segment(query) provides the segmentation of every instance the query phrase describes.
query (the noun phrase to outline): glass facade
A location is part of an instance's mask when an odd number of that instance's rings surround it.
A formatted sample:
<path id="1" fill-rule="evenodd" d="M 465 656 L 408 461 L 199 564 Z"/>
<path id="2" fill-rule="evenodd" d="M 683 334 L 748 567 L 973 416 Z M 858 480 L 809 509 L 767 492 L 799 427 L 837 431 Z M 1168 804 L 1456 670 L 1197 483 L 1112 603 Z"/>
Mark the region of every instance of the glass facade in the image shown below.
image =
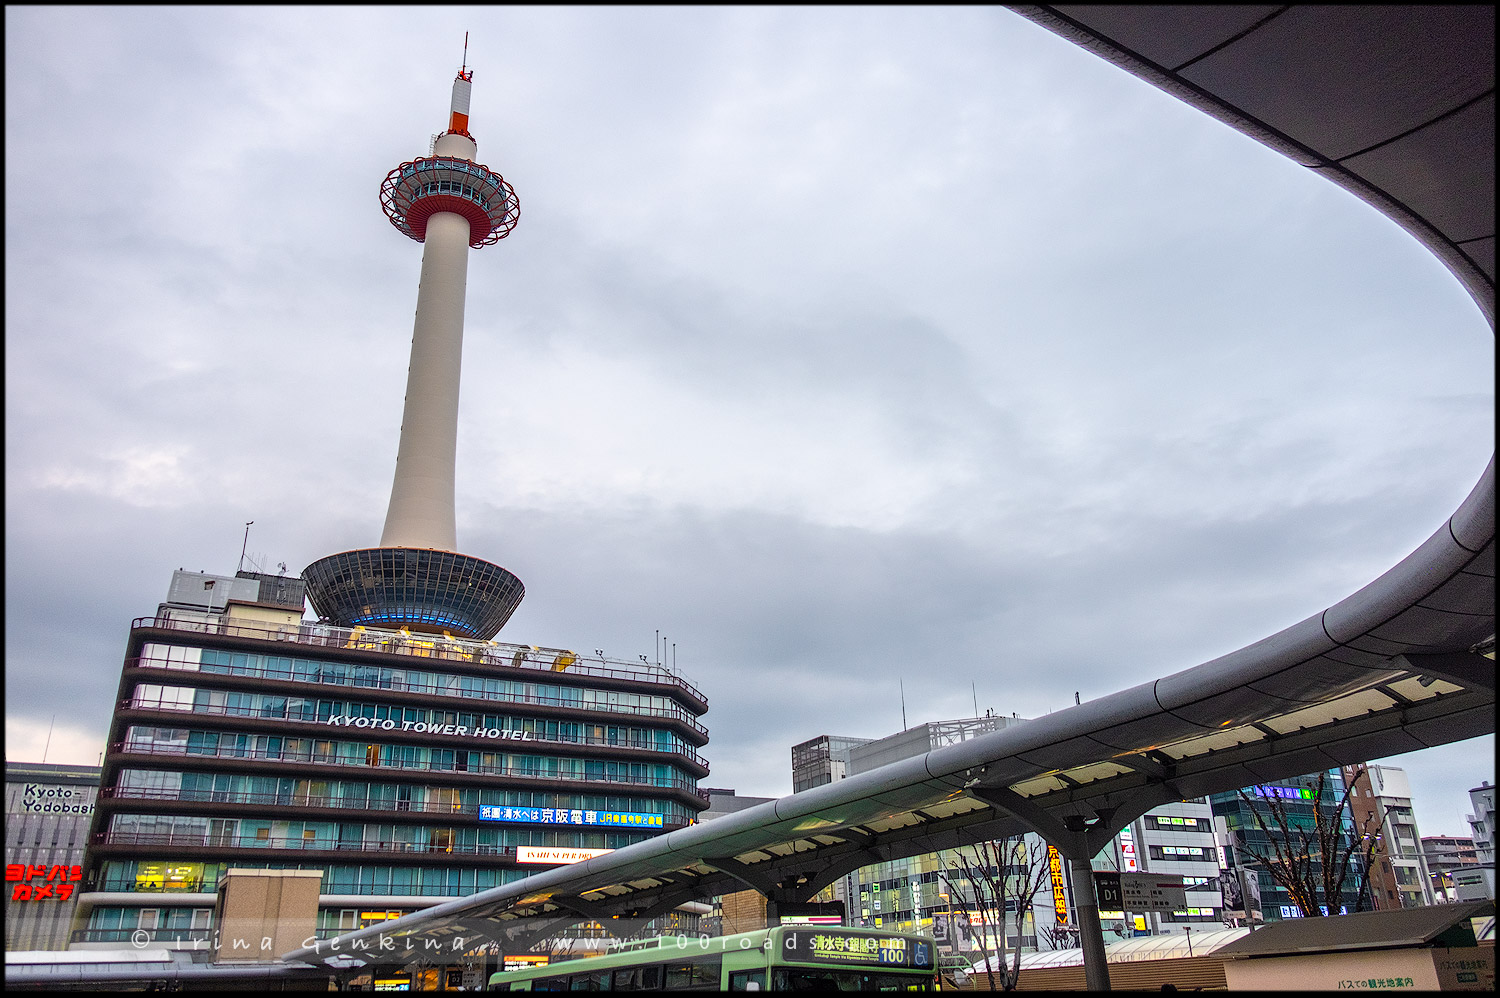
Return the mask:
<path id="1" fill-rule="evenodd" d="M 1275 840 L 1282 840 L 1272 809 L 1282 808 L 1293 835 L 1306 835 L 1311 842 L 1312 882 L 1321 886 L 1323 858 L 1318 851 L 1314 814 L 1315 804 L 1337 827 L 1336 856 L 1341 856 L 1352 845 L 1356 826 L 1349 810 L 1337 811 L 1345 789 L 1343 775 L 1337 768 L 1322 774 L 1322 791 L 1318 792 L 1319 773 L 1245 788 L 1243 799 L 1238 792 L 1210 795 L 1214 815 L 1223 820 L 1227 836 L 1225 867 L 1231 871 L 1241 866 L 1259 882 L 1262 911 L 1267 922 L 1302 917 L 1301 910 L 1286 889 L 1250 854 L 1255 853 L 1274 859 L 1277 854 Z M 1359 888 L 1367 872 L 1358 858 L 1352 859 L 1334 911 L 1326 899 L 1319 902 L 1324 914 L 1353 913 L 1370 905 L 1359 905 Z"/>
<path id="2" fill-rule="evenodd" d="M 308 624 L 290 610 L 283 622 L 245 614 L 232 600 L 224 613 L 167 611 L 136 621 L 131 632 L 80 889 L 74 941 L 97 944 L 146 937 L 165 946 L 201 951 L 220 878 L 229 867 L 321 871 L 320 932 L 348 931 L 347 911 L 379 907 L 382 917 L 509 883 L 540 871 L 523 847 L 615 849 L 692 823 L 709 802 L 696 783 L 709 772 L 703 757 L 705 698 L 686 681 L 658 668 L 602 659 L 581 663 L 571 653 L 487 642 L 415 637 L 409 633 Z"/>

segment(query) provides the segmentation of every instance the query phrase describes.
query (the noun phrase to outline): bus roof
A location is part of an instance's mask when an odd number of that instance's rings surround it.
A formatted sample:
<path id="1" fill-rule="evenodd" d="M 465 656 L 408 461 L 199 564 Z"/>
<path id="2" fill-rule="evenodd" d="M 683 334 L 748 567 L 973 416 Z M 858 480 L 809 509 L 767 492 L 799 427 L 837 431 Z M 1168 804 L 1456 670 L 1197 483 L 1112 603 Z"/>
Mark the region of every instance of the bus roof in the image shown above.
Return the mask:
<path id="1" fill-rule="evenodd" d="M 747 952 L 763 948 L 770 941 L 770 950 L 780 954 L 780 940 L 788 931 L 817 932 L 831 935 L 894 938 L 932 942 L 932 937 L 925 933 L 861 927 L 829 926 L 793 923 L 723 936 L 696 936 L 666 935 L 640 940 L 622 941 L 601 955 L 566 959 L 551 963 L 496 973 L 491 979 L 521 980 L 561 973 L 568 973 L 627 966 L 659 956 L 666 959 L 725 953 Z M 894 967 L 882 969 L 902 970 Z"/>

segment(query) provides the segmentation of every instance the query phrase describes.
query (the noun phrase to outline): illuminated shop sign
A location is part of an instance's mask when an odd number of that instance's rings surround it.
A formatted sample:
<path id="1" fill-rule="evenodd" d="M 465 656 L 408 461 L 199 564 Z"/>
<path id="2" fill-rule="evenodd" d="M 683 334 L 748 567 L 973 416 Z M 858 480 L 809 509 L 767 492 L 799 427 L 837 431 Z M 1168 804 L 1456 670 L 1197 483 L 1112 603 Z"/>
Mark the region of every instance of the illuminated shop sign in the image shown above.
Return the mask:
<path id="1" fill-rule="evenodd" d="M 625 812 L 611 812 L 573 809 L 533 808 L 490 805 L 479 805 L 479 820 L 528 823 L 641 827 L 663 827 L 665 817 L 660 814 Z"/>
<path id="2" fill-rule="evenodd" d="M 203 877 L 203 863 L 193 863 L 143 862 L 138 864 L 136 875 L 136 890 L 147 892 L 195 892 L 201 889 Z"/>
<path id="3" fill-rule="evenodd" d="M 589 848 L 550 848 L 526 846 L 517 846 L 517 862 L 539 864 L 572 864 L 611 852 L 613 849 Z"/>
<path id="4" fill-rule="evenodd" d="M 933 946 L 927 942 L 896 936 L 873 936 L 826 929 L 789 929 L 782 936 L 782 959 L 793 962 L 814 963 L 864 964 L 924 969 L 933 967 Z"/>
<path id="5" fill-rule="evenodd" d="M 1257 785 L 1252 788 L 1256 795 L 1261 797 L 1312 801 L 1317 797 L 1316 793 L 1312 788 L 1262 785 Z"/>
<path id="6" fill-rule="evenodd" d="M 840 915 L 796 915 L 790 916 L 784 915 L 779 917 L 782 925 L 794 924 L 839 926 L 843 920 Z"/>
<path id="7" fill-rule="evenodd" d="M 1121 855 L 1121 872 L 1138 872 L 1137 854 L 1131 831 L 1127 828 L 1122 830 L 1119 836 Z"/>
<path id="8" fill-rule="evenodd" d="M 400 917 L 405 913 L 397 911 L 360 911 L 359 916 L 362 928 L 374 922 L 395 919 Z"/>
<path id="9" fill-rule="evenodd" d="M 1049 845 L 1047 850 L 1049 869 L 1054 898 L 1055 920 L 1056 925 L 1066 925 L 1068 920 L 1068 914 L 1063 874 L 1060 853 L 1053 847 Z"/>
<path id="10" fill-rule="evenodd" d="M 93 814 L 93 805 L 89 798 L 90 791 L 86 788 L 43 784 L 25 784 L 21 804 L 24 811 L 31 813 L 71 814 L 86 815 Z"/>
<path id="11" fill-rule="evenodd" d="M 6 864 L 6 881 L 14 884 L 10 897 L 11 901 L 69 900 L 75 889 L 74 884 L 82 880 L 82 867 L 61 865 L 39 866 L 24 864 Z"/>
<path id="12" fill-rule="evenodd" d="M 1301 918 L 1303 916 L 1300 908 L 1296 906 L 1288 906 L 1282 905 L 1280 911 L 1283 919 Z M 1325 904 L 1318 905 L 1323 916 L 1329 916 L 1329 907 Z M 1348 914 L 1347 906 L 1341 905 L 1339 911 L 1340 916 Z"/>
<path id="13" fill-rule="evenodd" d="M 514 731 L 485 727 L 472 727 L 465 725 L 418 722 L 344 715 L 335 715 L 323 722 L 331 726 L 390 731 L 400 730 L 406 732 L 483 739 L 530 741 L 534 738 L 532 732 Z"/>

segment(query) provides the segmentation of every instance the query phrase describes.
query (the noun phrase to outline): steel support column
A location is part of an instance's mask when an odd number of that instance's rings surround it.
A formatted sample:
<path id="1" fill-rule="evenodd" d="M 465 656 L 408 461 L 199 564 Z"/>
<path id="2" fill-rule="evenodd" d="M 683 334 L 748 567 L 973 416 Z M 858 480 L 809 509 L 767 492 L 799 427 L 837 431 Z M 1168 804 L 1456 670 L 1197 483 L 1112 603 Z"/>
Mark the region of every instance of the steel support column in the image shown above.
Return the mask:
<path id="1" fill-rule="evenodd" d="M 1107 991 L 1111 989 L 1105 949 L 1094 881 L 1091 857 L 1069 856 L 1069 865 L 1073 888 L 1074 912 L 1084 959 L 1086 989 L 1092 991 Z"/>

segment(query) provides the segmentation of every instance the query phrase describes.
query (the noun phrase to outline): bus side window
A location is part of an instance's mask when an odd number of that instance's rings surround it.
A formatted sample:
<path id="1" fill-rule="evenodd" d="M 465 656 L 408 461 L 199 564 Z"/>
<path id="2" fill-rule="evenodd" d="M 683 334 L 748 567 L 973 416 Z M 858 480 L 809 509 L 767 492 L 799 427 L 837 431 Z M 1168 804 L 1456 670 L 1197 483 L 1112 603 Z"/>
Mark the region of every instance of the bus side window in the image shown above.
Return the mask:
<path id="1" fill-rule="evenodd" d="M 674 963 L 665 965 L 665 990 L 719 990 L 722 959 L 717 957 L 712 959 L 701 959 L 685 963 Z"/>
<path id="2" fill-rule="evenodd" d="M 729 979 L 729 991 L 758 991 L 765 990 L 765 969 L 731 972 Z"/>
<path id="3" fill-rule="evenodd" d="M 661 969 L 660 965 L 618 969 L 613 972 L 612 989 L 616 991 L 661 990 Z"/>
<path id="4" fill-rule="evenodd" d="M 574 974 L 571 978 L 571 991 L 598 991 L 609 990 L 610 982 L 610 970 L 597 970 Z"/>

